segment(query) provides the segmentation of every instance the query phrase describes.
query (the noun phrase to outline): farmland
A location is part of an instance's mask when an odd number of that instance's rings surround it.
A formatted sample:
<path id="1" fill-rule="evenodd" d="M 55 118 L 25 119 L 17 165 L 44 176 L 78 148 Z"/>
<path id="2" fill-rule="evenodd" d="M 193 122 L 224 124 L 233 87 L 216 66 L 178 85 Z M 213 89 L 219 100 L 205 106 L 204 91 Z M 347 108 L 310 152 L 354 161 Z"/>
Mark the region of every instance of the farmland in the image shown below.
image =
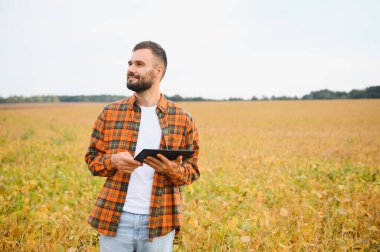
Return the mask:
<path id="1" fill-rule="evenodd" d="M 380 249 L 380 100 L 332 100 L 328 101 L 267 101 L 245 102 L 206 102 L 180 103 L 193 116 L 200 133 L 201 148 L 200 163 L 201 179 L 183 190 L 183 204 L 185 224 L 175 242 L 174 251 L 363 251 Z M 98 235 L 85 221 L 104 181 L 102 177 L 93 177 L 87 168 L 84 158 L 94 120 L 105 104 L 95 103 L 59 104 L 5 105 L 0 106 L 0 251 L 98 251 Z"/>

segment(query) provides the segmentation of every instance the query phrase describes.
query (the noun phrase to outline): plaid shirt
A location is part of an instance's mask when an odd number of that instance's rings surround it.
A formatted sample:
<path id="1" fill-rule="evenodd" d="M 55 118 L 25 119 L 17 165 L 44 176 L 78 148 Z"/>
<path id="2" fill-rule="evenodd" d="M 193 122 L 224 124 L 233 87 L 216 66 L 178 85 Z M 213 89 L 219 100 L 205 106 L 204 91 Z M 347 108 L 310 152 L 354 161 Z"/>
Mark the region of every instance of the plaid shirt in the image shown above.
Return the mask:
<path id="1" fill-rule="evenodd" d="M 120 152 L 127 151 L 134 157 L 140 124 L 141 112 L 138 99 L 134 96 L 107 105 L 97 119 L 94 124 L 89 147 L 85 156 L 85 160 L 93 176 L 102 176 L 107 177 L 89 217 L 88 222 L 101 233 L 105 235 L 115 236 L 128 189 L 130 175 L 121 173 L 111 166 L 111 155 Z M 159 149 L 188 150 L 196 150 L 191 158 L 183 162 L 179 168 L 177 173 L 173 175 L 168 175 L 161 172 L 155 172 L 153 181 L 148 228 L 149 240 L 167 234 L 176 228 L 176 235 L 180 230 L 183 220 L 181 205 L 182 198 L 181 193 L 181 186 L 190 184 L 201 176 L 197 165 L 198 161 L 199 147 L 198 132 L 190 115 L 177 105 L 166 99 L 162 94 L 157 106 L 156 111 L 162 131 L 162 136 Z"/>

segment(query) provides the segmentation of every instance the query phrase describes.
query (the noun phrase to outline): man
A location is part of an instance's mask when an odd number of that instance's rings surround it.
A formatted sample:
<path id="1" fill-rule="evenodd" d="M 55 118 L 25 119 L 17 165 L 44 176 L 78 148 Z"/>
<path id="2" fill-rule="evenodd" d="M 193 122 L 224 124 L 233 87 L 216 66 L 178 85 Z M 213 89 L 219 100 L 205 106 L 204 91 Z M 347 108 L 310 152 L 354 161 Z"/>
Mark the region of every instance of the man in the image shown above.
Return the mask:
<path id="1" fill-rule="evenodd" d="M 127 74 L 127 88 L 135 92 L 131 97 L 107 105 L 94 123 L 90 144 L 85 159 L 91 172 L 95 176 L 102 176 L 107 177 L 106 181 L 92 210 L 88 221 L 100 234 L 100 251 L 171 251 L 174 237 L 180 230 L 183 220 L 181 206 L 181 186 L 190 184 L 200 177 L 198 166 L 199 143 L 197 130 L 191 116 L 180 107 L 167 99 L 160 93 L 160 82 L 164 76 L 167 66 L 166 54 L 163 48 L 156 43 L 149 41 L 143 41 L 134 47 Z M 146 158 L 143 164 L 133 159 L 143 148 L 150 149 L 170 149 L 177 150 L 182 149 L 195 151 L 190 159 L 184 160 L 180 156 L 175 160 L 169 160 L 159 154 L 155 157 Z"/>

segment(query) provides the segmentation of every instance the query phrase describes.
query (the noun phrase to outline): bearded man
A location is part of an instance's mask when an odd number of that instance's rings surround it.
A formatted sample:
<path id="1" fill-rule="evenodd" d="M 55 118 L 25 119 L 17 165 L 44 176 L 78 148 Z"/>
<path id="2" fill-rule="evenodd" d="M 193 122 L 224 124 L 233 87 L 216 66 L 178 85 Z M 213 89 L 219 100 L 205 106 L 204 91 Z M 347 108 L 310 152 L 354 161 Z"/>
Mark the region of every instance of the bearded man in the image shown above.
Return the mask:
<path id="1" fill-rule="evenodd" d="M 85 156 L 85 160 L 93 176 L 104 176 L 106 180 L 89 217 L 88 221 L 100 234 L 100 251 L 171 251 L 174 237 L 180 230 L 183 220 L 181 205 L 181 187 L 192 183 L 200 177 L 198 165 L 199 146 L 198 131 L 191 116 L 175 103 L 166 99 L 160 91 L 160 83 L 165 74 L 167 66 L 167 58 L 164 49 L 156 43 L 151 41 L 145 41 L 137 44 L 133 49 L 127 73 L 127 88 L 135 92 L 131 97 L 107 105 L 99 115 L 94 124 L 89 147 Z M 181 155 L 174 160 L 170 160 L 159 154 L 145 158 L 143 164 L 133 159 L 142 149 L 194 150 L 194 154 L 188 160 L 182 160 Z"/>

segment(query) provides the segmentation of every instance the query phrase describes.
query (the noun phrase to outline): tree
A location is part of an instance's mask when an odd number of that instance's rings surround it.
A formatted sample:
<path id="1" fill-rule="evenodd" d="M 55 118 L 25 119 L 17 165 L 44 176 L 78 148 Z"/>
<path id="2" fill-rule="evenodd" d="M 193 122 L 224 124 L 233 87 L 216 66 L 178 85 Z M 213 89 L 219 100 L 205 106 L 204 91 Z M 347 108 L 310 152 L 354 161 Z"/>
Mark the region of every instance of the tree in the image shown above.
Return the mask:
<path id="1" fill-rule="evenodd" d="M 364 92 L 365 92 L 365 97 L 368 98 L 380 98 L 380 86 L 375 86 L 371 87 L 367 87 Z"/>

